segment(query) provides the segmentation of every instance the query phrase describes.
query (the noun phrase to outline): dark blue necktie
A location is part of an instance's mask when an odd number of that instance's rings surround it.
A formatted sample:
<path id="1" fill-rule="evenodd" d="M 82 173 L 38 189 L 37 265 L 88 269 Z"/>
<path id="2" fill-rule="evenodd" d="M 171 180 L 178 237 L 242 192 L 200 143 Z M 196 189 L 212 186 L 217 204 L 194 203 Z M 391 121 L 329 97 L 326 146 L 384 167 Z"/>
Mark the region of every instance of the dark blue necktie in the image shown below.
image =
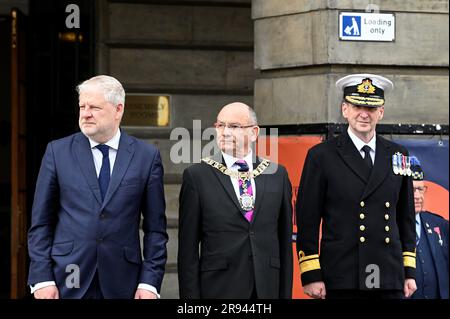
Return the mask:
<path id="1" fill-rule="evenodd" d="M 370 151 L 371 149 L 368 145 L 364 145 L 362 148 L 362 149 L 365 154 L 364 161 L 369 168 L 370 169 L 372 169 L 373 165 L 372 160 L 370 155 Z"/>
<path id="2" fill-rule="evenodd" d="M 95 146 L 101 151 L 103 155 L 102 164 L 99 175 L 98 179 L 102 197 L 102 201 L 104 199 L 106 192 L 107 191 L 110 179 L 110 172 L 109 151 L 109 146 L 102 144 Z"/>

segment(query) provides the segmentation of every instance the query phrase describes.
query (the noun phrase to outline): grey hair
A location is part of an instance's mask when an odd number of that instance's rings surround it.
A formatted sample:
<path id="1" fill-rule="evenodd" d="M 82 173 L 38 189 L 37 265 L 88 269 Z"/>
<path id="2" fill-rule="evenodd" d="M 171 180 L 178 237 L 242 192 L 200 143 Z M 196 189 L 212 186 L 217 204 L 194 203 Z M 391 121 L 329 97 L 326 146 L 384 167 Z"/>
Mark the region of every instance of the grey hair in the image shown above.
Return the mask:
<path id="1" fill-rule="evenodd" d="M 104 99 L 115 106 L 120 104 L 124 105 L 125 101 L 125 92 L 122 85 L 118 80 L 113 77 L 105 75 L 98 75 L 87 80 L 83 82 L 76 87 L 78 94 L 82 91 L 88 87 L 92 87 L 92 86 L 96 87 L 102 91 L 104 95 Z"/>
<path id="2" fill-rule="evenodd" d="M 257 117 L 256 113 L 253 108 L 249 107 L 248 106 L 249 112 L 249 118 L 251 122 L 251 124 L 258 125 Z"/>

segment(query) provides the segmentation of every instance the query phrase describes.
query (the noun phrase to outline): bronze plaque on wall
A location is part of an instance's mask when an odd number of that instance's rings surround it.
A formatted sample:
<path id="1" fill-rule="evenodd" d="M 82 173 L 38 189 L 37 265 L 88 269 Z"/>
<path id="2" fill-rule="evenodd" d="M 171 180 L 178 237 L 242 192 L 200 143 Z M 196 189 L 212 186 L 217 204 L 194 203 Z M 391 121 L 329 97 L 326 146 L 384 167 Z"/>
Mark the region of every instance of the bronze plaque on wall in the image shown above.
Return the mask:
<path id="1" fill-rule="evenodd" d="M 168 127 L 170 118 L 169 116 L 170 112 L 170 96 L 166 95 L 135 94 L 134 94 L 126 94 L 124 114 L 122 121 L 122 126 L 139 126 Z"/>

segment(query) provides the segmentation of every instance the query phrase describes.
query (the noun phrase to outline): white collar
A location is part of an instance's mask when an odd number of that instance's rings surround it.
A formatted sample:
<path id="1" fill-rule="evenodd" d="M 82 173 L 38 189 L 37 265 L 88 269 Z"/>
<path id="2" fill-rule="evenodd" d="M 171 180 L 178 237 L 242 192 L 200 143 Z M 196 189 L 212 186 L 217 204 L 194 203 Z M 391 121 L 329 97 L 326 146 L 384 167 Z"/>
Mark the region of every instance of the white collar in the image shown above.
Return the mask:
<path id="1" fill-rule="evenodd" d="M 358 137 L 351 131 L 350 127 L 349 126 L 347 131 L 350 138 L 358 150 L 359 151 L 361 151 L 362 147 L 366 145 L 368 145 L 375 153 L 376 145 L 376 132 L 373 137 L 369 142 L 370 143 L 366 143 L 363 141 Z"/>
<path id="2" fill-rule="evenodd" d="M 121 134 L 120 129 L 118 129 L 116 133 L 110 140 L 103 144 L 107 145 L 111 148 L 117 151 L 118 150 Z M 96 146 L 100 144 L 100 143 L 97 142 L 88 137 L 91 148 L 95 148 Z"/>
<path id="3" fill-rule="evenodd" d="M 224 159 L 225 163 L 228 168 L 231 168 L 234 164 L 235 166 L 236 161 L 241 160 L 241 159 L 237 158 L 223 152 L 222 151 L 222 155 Z M 249 171 L 251 171 L 253 170 L 252 159 L 252 150 L 250 150 L 250 152 L 243 158 L 246 162 L 249 167 Z"/>

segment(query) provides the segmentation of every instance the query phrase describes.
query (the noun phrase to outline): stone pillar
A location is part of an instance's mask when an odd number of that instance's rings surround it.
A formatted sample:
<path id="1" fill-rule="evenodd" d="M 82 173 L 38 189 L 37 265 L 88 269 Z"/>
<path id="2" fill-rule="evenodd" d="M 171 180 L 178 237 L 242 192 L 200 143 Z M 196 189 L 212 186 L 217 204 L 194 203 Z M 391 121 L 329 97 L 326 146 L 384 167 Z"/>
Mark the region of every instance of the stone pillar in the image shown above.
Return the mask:
<path id="1" fill-rule="evenodd" d="M 432 0 L 399 1 L 379 0 L 375 1 L 363 0 L 252 0 L 252 16 L 255 26 L 255 68 L 260 70 L 259 78 L 255 82 L 254 104 L 261 124 L 270 125 L 319 123 L 343 123 L 339 107 L 342 97 L 335 87 L 335 81 L 342 76 L 351 73 L 376 73 L 387 77 L 393 81 L 395 86 L 394 90 L 386 96 L 386 108 L 384 124 L 406 123 L 411 124 L 448 124 L 449 118 L 448 70 L 449 64 L 449 0 Z M 376 5 L 382 13 L 394 13 L 396 17 L 396 37 L 394 42 L 369 42 L 339 41 L 338 26 L 339 11 L 364 11 L 369 3 Z"/>

